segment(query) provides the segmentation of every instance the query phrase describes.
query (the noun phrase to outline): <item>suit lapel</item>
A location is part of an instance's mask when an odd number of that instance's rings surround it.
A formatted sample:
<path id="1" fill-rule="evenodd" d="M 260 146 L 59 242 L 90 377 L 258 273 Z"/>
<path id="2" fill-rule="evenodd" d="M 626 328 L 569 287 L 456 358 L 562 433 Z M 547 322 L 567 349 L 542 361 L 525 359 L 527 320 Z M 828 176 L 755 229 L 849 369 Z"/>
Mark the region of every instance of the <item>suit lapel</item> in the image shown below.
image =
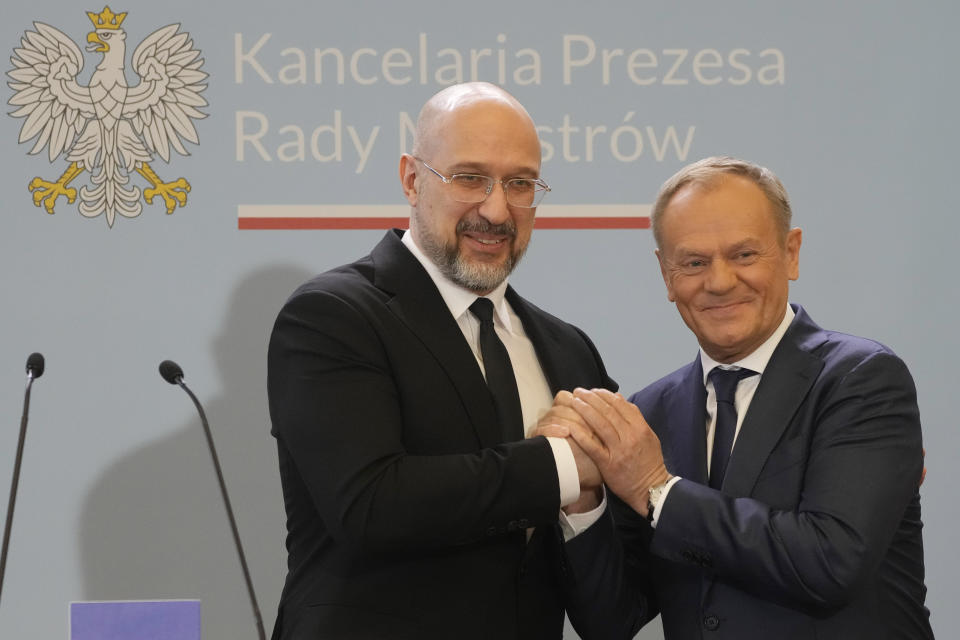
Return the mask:
<path id="1" fill-rule="evenodd" d="M 674 474 L 707 485 L 706 438 L 706 392 L 703 382 L 702 366 L 699 355 L 687 368 L 681 370 L 677 384 L 664 394 L 665 402 L 665 410 L 662 417 L 667 423 L 660 431 L 669 433 L 668 449 L 664 453 L 668 461 L 668 466 Z"/>
<path id="2" fill-rule="evenodd" d="M 822 330 L 809 319 L 801 308 L 797 307 L 797 316 L 777 347 L 766 368 L 743 422 L 733 450 L 722 488 L 728 495 L 749 496 L 767 459 L 777 444 L 823 367 L 823 361 L 810 353 L 810 349 L 823 341 Z"/>
<path id="3" fill-rule="evenodd" d="M 394 295 L 386 305 L 398 319 L 410 329 L 433 355 L 440 367 L 446 372 L 457 391 L 474 426 L 481 447 L 489 447 L 503 442 L 494 405 L 477 362 L 461 331 L 432 280 L 417 260 L 401 242 L 398 231 L 390 231 L 371 253 L 374 264 L 374 285 Z"/>
<path id="4" fill-rule="evenodd" d="M 565 350 L 562 340 L 543 319 L 539 310 L 516 293 L 511 286 L 507 288 L 506 297 L 512 309 L 520 319 L 525 333 L 532 343 L 548 384 L 553 394 L 561 390 L 570 390 L 584 384 L 584 376 L 582 371 L 575 371 L 562 356 Z"/>

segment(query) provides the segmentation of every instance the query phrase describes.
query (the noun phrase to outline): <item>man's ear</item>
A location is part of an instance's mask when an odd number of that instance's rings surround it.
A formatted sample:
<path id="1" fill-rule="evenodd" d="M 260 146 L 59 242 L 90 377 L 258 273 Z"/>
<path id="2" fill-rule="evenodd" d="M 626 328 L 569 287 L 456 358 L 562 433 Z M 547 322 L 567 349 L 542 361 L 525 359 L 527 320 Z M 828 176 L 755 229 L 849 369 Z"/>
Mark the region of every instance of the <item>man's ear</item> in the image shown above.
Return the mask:
<path id="1" fill-rule="evenodd" d="M 667 297 L 670 302 L 675 302 L 675 297 L 665 260 L 659 248 L 655 250 L 655 254 L 659 263 L 662 277 L 667 290 Z"/>
<path id="2" fill-rule="evenodd" d="M 787 235 L 785 244 L 785 248 L 787 260 L 787 266 L 788 276 L 790 280 L 797 280 L 799 276 L 799 254 L 802 241 L 802 230 L 798 227 L 790 230 Z"/>
<path id="3" fill-rule="evenodd" d="M 416 186 L 417 170 L 415 158 L 409 154 L 403 154 L 400 159 L 399 172 L 402 188 L 408 201 L 411 206 L 417 206 L 417 190 Z"/>

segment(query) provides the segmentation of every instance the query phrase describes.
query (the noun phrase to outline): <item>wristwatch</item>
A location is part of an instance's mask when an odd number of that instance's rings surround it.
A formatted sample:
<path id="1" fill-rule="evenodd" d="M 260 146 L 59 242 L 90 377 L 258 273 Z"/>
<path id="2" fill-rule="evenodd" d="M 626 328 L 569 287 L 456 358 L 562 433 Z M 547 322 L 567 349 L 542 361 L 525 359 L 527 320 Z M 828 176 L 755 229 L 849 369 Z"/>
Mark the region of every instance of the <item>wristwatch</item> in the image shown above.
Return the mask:
<path id="1" fill-rule="evenodd" d="M 648 489 L 648 505 L 647 503 L 648 512 L 646 518 L 648 522 L 652 524 L 654 517 L 654 511 L 656 506 L 659 505 L 664 489 L 666 488 L 667 482 L 663 482 Z"/>

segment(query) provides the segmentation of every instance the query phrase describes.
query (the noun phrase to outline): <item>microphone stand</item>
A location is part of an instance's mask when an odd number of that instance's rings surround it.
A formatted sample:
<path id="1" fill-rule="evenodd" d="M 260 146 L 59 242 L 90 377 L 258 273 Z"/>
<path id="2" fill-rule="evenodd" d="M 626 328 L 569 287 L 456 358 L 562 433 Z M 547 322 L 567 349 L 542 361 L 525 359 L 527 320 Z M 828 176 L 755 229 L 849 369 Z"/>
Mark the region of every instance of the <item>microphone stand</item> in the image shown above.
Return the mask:
<path id="1" fill-rule="evenodd" d="M 245 556 L 242 547 L 238 530 L 229 498 L 209 424 L 201 404 L 195 395 L 184 383 L 182 373 L 175 378 L 174 383 L 181 387 L 192 400 L 198 411 L 211 454 L 219 485 L 225 505 L 231 529 L 237 550 L 253 611 L 260 640 L 265 640 L 265 633 L 261 613 L 256 598 Z"/>
<path id="2" fill-rule="evenodd" d="M 21 421 L 13 474 L 3 535 L 2 548 L 0 552 L 0 594 L 2 594 L 3 580 L 6 567 L 14 510 L 25 441 L 25 437 L 28 419 L 30 396 L 32 384 L 35 378 L 33 370 L 28 369 L 28 377 L 25 392 L 23 411 Z"/>

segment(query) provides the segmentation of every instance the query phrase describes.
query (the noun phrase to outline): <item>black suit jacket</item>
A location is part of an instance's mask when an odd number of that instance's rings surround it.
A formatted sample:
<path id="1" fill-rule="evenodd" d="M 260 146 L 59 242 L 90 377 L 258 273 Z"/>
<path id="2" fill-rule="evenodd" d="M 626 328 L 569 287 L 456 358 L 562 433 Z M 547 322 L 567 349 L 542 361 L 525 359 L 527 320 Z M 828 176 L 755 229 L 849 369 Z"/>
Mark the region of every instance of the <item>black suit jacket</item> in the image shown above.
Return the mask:
<path id="1" fill-rule="evenodd" d="M 558 544 L 559 487 L 553 454 L 545 438 L 503 443 L 492 400 L 474 355 L 428 274 L 400 240 L 400 232 L 391 230 L 366 258 L 318 276 L 298 289 L 281 310 L 271 338 L 269 353 L 269 400 L 288 520 L 288 573 L 273 637 L 286 639 L 351 638 L 560 638 L 564 612 L 553 568 Z M 508 288 L 507 299 L 520 318 L 554 392 L 580 385 L 614 387 L 592 343 L 581 331 L 543 312 Z M 526 528 L 537 527 L 528 545 Z"/>
<path id="2" fill-rule="evenodd" d="M 799 306 L 795 318 L 767 365 L 742 425 L 720 492 L 706 487 L 705 394 L 700 359 L 658 381 L 631 397 L 660 439 L 668 471 L 683 478 L 673 486 L 660 511 L 656 531 L 618 499 L 611 500 L 612 513 L 566 546 L 575 577 L 572 590 L 578 601 L 569 615 L 584 638 L 629 638 L 659 611 L 667 640 L 716 639 L 920 640 L 932 637 L 926 607 L 918 482 L 922 469 L 921 432 L 914 383 L 902 360 L 877 342 L 820 329 Z"/>

